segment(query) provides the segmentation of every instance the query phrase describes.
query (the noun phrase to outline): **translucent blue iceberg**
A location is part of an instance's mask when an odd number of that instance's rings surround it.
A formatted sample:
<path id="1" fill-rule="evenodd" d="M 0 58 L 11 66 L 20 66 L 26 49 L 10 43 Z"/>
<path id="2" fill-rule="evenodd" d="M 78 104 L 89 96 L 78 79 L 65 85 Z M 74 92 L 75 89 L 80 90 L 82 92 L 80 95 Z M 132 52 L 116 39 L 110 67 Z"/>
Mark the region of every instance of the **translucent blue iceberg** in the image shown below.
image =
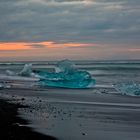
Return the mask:
<path id="1" fill-rule="evenodd" d="M 58 62 L 56 69 L 56 71 L 51 73 L 46 71 L 39 71 L 38 74 L 40 78 L 40 80 L 39 85 L 44 86 L 58 87 L 67 88 L 88 88 L 94 85 L 95 85 L 95 79 L 92 79 L 92 76 L 86 71 L 81 71 L 75 68 L 75 66 L 71 61 L 67 60 L 63 60 L 63 61 Z"/>
<path id="2" fill-rule="evenodd" d="M 128 83 L 123 83 L 115 84 L 114 86 L 117 91 L 124 95 L 136 96 L 140 95 L 140 85 L 133 82 L 126 82 Z"/>

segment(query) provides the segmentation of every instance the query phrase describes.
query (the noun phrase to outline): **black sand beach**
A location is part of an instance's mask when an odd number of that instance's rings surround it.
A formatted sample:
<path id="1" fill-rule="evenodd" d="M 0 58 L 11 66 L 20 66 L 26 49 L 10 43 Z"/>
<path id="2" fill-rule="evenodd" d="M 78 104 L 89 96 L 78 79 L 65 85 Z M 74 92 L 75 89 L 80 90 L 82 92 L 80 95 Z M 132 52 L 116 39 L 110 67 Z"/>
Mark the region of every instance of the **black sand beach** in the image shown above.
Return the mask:
<path id="1" fill-rule="evenodd" d="M 17 89 L 12 88 L 10 89 L 5 89 L 1 90 L 0 95 L 2 99 L 6 99 L 11 101 L 17 104 L 8 103 L 2 100 L 0 102 L 1 132 L 1 137 L 4 137 L 4 139 L 23 140 L 33 139 L 36 140 L 40 140 L 46 139 L 53 140 L 54 138 L 48 136 L 53 136 L 60 140 L 122 140 L 140 140 L 140 104 L 140 98 L 136 97 L 124 96 L 116 94 L 99 94 L 95 93 L 95 90 L 91 89 L 86 90 L 66 89 L 51 88 L 46 90 L 40 89 Z M 33 128 L 36 132 L 34 132 L 29 128 Z M 23 125 L 28 123 L 26 127 Z M 29 120 L 29 123 L 26 121 L 24 120 Z M 20 116 L 21 118 L 17 117 Z"/>
<path id="2" fill-rule="evenodd" d="M 0 139 L 3 140 L 32 140 L 30 139 L 37 140 L 56 140 L 56 139 L 50 136 L 48 136 L 41 134 L 37 132 L 32 131 L 32 129 L 23 125 L 27 124 L 29 123 L 25 120 L 19 117 L 17 112 L 18 108 L 22 108 L 25 107 L 19 104 L 12 104 L 7 102 L 7 101 L 0 99 Z"/>

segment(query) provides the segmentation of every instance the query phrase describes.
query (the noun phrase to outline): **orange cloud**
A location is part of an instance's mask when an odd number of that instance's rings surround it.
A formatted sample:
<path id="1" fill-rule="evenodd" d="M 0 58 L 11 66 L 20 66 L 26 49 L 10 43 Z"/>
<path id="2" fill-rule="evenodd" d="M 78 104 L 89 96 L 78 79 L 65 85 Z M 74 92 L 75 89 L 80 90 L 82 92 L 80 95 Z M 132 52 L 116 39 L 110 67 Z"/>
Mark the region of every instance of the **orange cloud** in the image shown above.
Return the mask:
<path id="1" fill-rule="evenodd" d="M 81 44 L 83 43 L 66 43 L 62 45 L 65 45 L 63 46 L 70 47 L 77 47 L 88 46 L 92 46 L 96 44 L 91 44 L 85 43 Z"/>
<path id="2" fill-rule="evenodd" d="M 4 43 L 6 42 L 0 42 L 0 51 L 4 50 L 8 50 L 6 51 L 11 50 L 23 50 L 30 49 L 30 47 L 26 44 L 28 43 L 20 42 L 10 42 Z"/>
<path id="3" fill-rule="evenodd" d="M 41 45 L 47 48 L 60 48 L 75 47 L 79 47 L 90 46 L 94 46 L 97 44 L 87 43 L 71 43 L 73 42 L 65 43 L 59 43 L 51 41 L 46 41 L 42 42 L 0 42 L 0 51 L 5 50 L 3 51 L 18 50 L 26 50 L 37 49 L 37 47 L 32 47 L 30 46 Z"/>
<path id="4" fill-rule="evenodd" d="M 79 43 L 81 42 L 75 43 L 71 42 L 65 43 L 61 43 L 51 42 L 47 43 L 49 42 L 44 42 L 40 43 L 40 44 L 48 46 L 48 48 L 61 48 L 74 47 L 82 47 L 91 46 L 95 46 L 96 45 L 97 47 L 97 44 L 91 43 Z"/>

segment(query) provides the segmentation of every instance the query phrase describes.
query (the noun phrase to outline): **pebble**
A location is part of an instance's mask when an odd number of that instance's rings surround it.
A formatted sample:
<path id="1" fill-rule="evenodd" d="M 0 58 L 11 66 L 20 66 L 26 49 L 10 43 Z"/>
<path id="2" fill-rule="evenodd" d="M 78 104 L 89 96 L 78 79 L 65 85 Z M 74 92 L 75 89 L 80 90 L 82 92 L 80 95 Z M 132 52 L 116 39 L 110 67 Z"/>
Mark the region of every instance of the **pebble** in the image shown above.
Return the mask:
<path id="1" fill-rule="evenodd" d="M 82 135 L 86 135 L 88 134 L 83 132 Z"/>
<path id="2" fill-rule="evenodd" d="M 22 101 L 26 99 L 25 98 L 21 98 Z"/>

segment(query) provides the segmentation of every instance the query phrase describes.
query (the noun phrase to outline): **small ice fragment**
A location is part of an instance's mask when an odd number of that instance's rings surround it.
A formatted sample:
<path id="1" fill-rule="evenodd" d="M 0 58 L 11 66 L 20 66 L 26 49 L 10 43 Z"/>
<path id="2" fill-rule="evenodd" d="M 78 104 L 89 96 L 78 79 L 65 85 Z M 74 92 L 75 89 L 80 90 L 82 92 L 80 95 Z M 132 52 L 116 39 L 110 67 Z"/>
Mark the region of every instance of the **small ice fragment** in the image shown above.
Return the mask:
<path id="1" fill-rule="evenodd" d="M 32 64 L 25 64 L 24 68 L 21 70 L 21 73 L 20 71 L 18 75 L 25 76 L 31 76 L 32 72 L 31 67 L 32 69 Z"/>
<path id="2" fill-rule="evenodd" d="M 6 89 L 11 88 L 11 85 L 8 85 L 5 83 L 1 84 L 0 85 L 0 89 Z"/>
<path id="3" fill-rule="evenodd" d="M 115 84 L 114 87 L 117 91 L 124 95 L 126 95 L 135 96 L 140 95 L 140 85 L 133 82 L 129 82 L 127 83 L 123 83 Z"/>
<path id="4" fill-rule="evenodd" d="M 16 76 L 17 74 L 15 72 L 8 70 L 6 70 L 6 74 L 9 76 Z"/>
<path id="5" fill-rule="evenodd" d="M 23 69 L 19 72 L 15 73 L 15 72 L 10 70 L 6 70 L 6 74 L 9 76 L 19 76 L 30 77 L 34 77 L 38 78 L 36 74 L 34 72 L 33 74 L 32 68 L 32 64 L 28 63 L 30 64 L 25 64 Z"/>
<path id="6" fill-rule="evenodd" d="M 3 89 L 4 87 L 1 83 L 0 85 L 0 89 Z"/>

